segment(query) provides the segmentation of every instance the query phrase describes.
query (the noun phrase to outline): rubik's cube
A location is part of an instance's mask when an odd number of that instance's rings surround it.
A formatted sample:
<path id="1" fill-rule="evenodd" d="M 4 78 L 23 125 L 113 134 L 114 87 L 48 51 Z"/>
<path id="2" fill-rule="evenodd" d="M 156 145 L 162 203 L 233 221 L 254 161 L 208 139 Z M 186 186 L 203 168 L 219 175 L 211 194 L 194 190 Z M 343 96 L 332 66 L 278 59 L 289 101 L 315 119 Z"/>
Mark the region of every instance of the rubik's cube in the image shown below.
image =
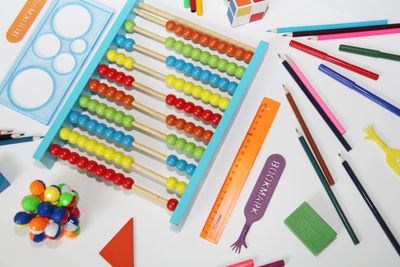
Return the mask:
<path id="1" fill-rule="evenodd" d="M 232 26 L 237 26 L 241 25 L 262 19 L 268 7 L 268 0 L 227 0 L 229 6 L 227 14 L 230 22 Z"/>

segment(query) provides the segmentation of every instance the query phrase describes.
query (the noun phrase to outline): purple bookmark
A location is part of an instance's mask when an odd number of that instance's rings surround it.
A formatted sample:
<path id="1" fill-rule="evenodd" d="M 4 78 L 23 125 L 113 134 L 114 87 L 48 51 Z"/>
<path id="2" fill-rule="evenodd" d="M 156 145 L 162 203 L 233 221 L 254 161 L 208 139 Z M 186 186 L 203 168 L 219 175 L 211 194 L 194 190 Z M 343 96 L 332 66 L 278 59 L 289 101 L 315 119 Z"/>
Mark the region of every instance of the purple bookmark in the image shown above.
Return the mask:
<path id="1" fill-rule="evenodd" d="M 246 221 L 244 226 L 238 239 L 231 247 L 236 253 L 240 253 L 242 244 L 247 249 L 247 245 L 245 241 L 245 238 L 252 224 L 262 218 L 268 205 L 285 167 L 286 163 L 284 157 L 278 154 L 273 154 L 267 159 L 255 185 L 249 198 L 244 210 Z"/>

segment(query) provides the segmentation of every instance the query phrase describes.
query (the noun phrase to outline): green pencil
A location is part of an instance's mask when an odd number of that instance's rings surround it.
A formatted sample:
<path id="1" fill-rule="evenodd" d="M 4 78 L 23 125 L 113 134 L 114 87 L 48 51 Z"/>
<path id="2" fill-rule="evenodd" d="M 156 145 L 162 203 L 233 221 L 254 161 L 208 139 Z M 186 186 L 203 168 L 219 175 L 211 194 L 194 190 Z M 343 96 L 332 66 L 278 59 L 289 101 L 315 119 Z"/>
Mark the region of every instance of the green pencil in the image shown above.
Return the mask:
<path id="1" fill-rule="evenodd" d="M 299 140 L 309 159 L 320 180 L 322 184 L 337 212 L 348 233 L 350 236 L 354 244 L 355 245 L 359 243 L 359 241 L 351 226 L 346 217 L 341 207 L 329 185 L 324 176 L 316 160 L 304 138 L 302 134 L 296 129 L 296 130 L 298 134 Z"/>
<path id="2" fill-rule="evenodd" d="M 190 0 L 184 0 L 184 8 L 190 8 Z"/>
<path id="3" fill-rule="evenodd" d="M 391 60 L 400 61 L 400 55 L 393 54 L 382 52 L 378 50 L 374 50 L 365 48 L 358 47 L 345 45 L 340 45 L 339 48 L 340 51 L 342 51 L 356 54 L 373 57 L 378 58 L 382 58 Z"/>

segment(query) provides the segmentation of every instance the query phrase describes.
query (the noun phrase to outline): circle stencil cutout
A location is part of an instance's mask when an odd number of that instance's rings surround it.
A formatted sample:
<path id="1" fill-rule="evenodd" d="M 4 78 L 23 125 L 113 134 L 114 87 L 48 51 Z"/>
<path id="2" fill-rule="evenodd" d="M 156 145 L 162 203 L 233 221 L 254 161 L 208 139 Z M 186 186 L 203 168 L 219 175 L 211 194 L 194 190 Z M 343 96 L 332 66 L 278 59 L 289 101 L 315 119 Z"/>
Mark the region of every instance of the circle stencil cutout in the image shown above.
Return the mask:
<path id="1" fill-rule="evenodd" d="M 54 31 L 61 37 L 69 39 L 77 38 L 85 34 L 91 25 L 92 20 L 91 15 L 87 9 L 80 5 L 74 4 L 69 4 L 61 8 L 54 16 L 52 22 Z"/>
<path id="2" fill-rule="evenodd" d="M 53 80 L 49 73 L 42 69 L 33 67 L 24 70 L 18 73 L 14 78 L 10 85 L 9 97 L 10 97 L 14 104 L 21 108 L 28 109 L 32 109 L 37 108 L 45 104 L 50 98 L 53 92 L 54 88 Z"/>
<path id="3" fill-rule="evenodd" d="M 70 54 L 66 53 L 64 53 L 59 55 L 54 59 L 53 66 L 55 71 L 61 74 L 66 74 L 71 72 L 74 68 L 76 64 L 75 58 Z"/>
<path id="4" fill-rule="evenodd" d="M 82 53 L 86 50 L 87 46 L 85 41 L 82 39 L 76 39 L 78 40 L 74 40 L 71 44 L 71 48 L 70 46 L 72 52 L 76 54 L 78 54 Z"/>
<path id="5" fill-rule="evenodd" d="M 37 56 L 41 57 L 42 58 L 50 58 L 56 55 L 59 51 L 61 46 L 59 38 L 55 35 L 50 33 L 41 36 L 35 41 L 34 46 L 34 50 Z"/>

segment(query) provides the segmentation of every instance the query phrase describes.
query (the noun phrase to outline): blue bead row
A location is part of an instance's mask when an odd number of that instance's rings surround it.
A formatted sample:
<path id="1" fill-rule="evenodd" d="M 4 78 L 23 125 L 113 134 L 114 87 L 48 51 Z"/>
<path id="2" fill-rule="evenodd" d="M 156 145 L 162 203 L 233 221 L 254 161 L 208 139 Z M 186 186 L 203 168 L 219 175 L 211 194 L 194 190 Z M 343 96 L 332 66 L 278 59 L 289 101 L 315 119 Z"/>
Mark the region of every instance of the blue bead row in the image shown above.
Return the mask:
<path id="1" fill-rule="evenodd" d="M 178 159 L 177 156 L 173 155 L 169 155 L 166 161 L 166 164 L 171 167 L 175 167 L 180 171 L 184 171 L 190 176 L 192 176 L 196 169 L 196 166 L 193 164 L 188 164 L 185 160 L 181 159 Z"/>
<path id="2" fill-rule="evenodd" d="M 117 131 L 112 127 L 107 127 L 106 125 L 95 120 L 86 115 L 83 115 L 76 111 L 70 112 L 69 119 L 72 124 L 77 124 L 91 132 L 95 132 L 99 135 L 103 136 L 109 140 L 113 140 L 115 143 L 124 145 L 126 147 L 132 147 L 132 142 L 134 142 L 134 137 L 130 135 L 125 135 L 122 131 Z"/>
<path id="3" fill-rule="evenodd" d="M 222 91 L 228 91 L 229 95 L 233 95 L 238 85 L 236 82 L 230 81 L 226 78 L 222 78 L 217 74 L 213 74 L 208 70 L 204 70 L 200 67 L 196 66 L 195 68 L 192 63 L 188 63 L 181 59 L 178 59 L 174 56 L 168 56 L 166 59 L 167 66 L 172 67 L 179 71 L 183 71 L 187 75 L 189 75 L 196 79 L 200 79 L 203 83 L 212 85 L 212 86 L 217 87 Z"/>
<path id="4" fill-rule="evenodd" d="M 133 46 L 135 43 L 135 41 L 134 40 L 130 38 L 126 38 L 125 36 L 121 35 L 116 35 L 116 37 L 114 39 L 115 44 L 120 48 L 125 48 L 127 50 L 133 50 Z"/>

